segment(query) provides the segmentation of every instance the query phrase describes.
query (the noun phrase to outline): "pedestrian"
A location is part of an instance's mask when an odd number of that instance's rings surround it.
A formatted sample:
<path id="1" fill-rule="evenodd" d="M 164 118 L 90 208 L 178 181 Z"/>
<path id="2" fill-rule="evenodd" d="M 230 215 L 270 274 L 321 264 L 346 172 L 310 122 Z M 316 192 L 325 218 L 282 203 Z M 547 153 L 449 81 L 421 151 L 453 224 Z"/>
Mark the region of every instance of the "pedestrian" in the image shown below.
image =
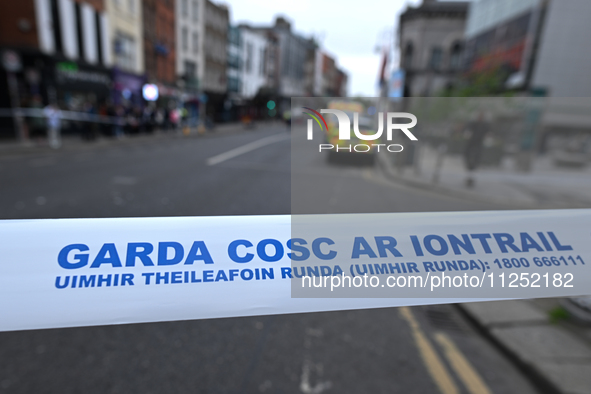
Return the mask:
<path id="1" fill-rule="evenodd" d="M 468 171 L 468 175 L 465 182 L 467 187 L 473 187 L 475 182 L 473 175 L 473 173 L 480 164 L 484 146 L 484 140 L 489 130 L 489 126 L 485 119 L 485 115 L 482 110 L 477 116 L 476 120 L 468 124 L 468 131 L 469 135 L 466 144 L 464 153 L 465 165 Z"/>
<path id="2" fill-rule="evenodd" d="M 98 132 L 98 123 L 96 122 L 97 116 L 97 109 L 95 105 L 94 99 L 89 97 L 88 101 L 84 104 L 84 111 L 86 114 L 86 119 L 88 123 L 82 125 L 87 141 L 93 141 L 97 138 Z"/>
<path id="3" fill-rule="evenodd" d="M 114 134 L 117 139 L 122 139 L 124 135 L 124 131 L 125 119 L 124 121 L 125 113 L 125 109 L 121 104 L 117 104 L 115 107 L 114 114 L 115 121 L 114 126 Z"/>
<path id="4" fill-rule="evenodd" d="M 180 123 L 181 119 L 181 114 L 179 109 L 175 107 L 171 109 L 170 114 L 170 119 L 173 131 L 175 132 L 178 131 L 178 127 Z"/>
<path id="5" fill-rule="evenodd" d="M 143 117 L 144 131 L 148 133 L 152 133 L 154 128 L 154 111 L 153 104 L 151 103 L 145 107 L 143 111 Z"/>
<path id="6" fill-rule="evenodd" d="M 164 130 L 166 133 L 170 129 L 172 124 L 171 119 L 171 108 L 169 104 L 169 107 L 165 108 L 164 111 Z"/>
<path id="7" fill-rule="evenodd" d="M 29 120 L 29 136 L 35 138 L 39 136 L 44 134 L 45 124 L 43 116 L 36 112 Z M 30 108 L 34 109 L 42 113 L 44 107 L 43 106 L 42 99 L 40 95 L 35 95 L 32 99 L 30 104 Z"/>
<path id="8" fill-rule="evenodd" d="M 44 114 L 46 118 L 47 126 L 47 133 L 49 146 L 54 149 L 59 149 L 61 146 L 61 137 L 60 133 L 61 121 L 61 116 L 60 112 L 58 108 L 52 104 L 48 104 L 44 109 Z"/>
<path id="9" fill-rule="evenodd" d="M 158 107 L 155 111 L 155 120 L 156 128 L 161 132 L 166 130 L 164 130 L 165 122 L 165 113 L 164 109 Z"/>

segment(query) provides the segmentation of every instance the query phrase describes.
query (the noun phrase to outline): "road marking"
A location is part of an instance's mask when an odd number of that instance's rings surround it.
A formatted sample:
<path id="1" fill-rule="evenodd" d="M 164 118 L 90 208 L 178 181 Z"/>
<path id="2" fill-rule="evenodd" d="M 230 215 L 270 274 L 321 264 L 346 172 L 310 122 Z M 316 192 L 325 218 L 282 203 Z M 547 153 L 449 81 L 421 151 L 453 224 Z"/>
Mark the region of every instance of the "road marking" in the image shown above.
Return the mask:
<path id="1" fill-rule="evenodd" d="M 470 393 L 475 394 L 491 394 L 492 392 L 487 386 L 475 369 L 465 357 L 449 337 L 443 333 L 436 333 L 434 337 L 444 350 L 444 353 L 451 365 Z"/>
<path id="2" fill-rule="evenodd" d="M 408 322 L 417 346 L 421 354 L 423 360 L 432 378 L 433 378 L 442 394 L 458 394 L 459 391 L 452 378 L 434 348 L 421 329 L 417 321 L 411 311 L 410 307 L 401 307 L 399 310 L 401 316 Z"/>
<path id="3" fill-rule="evenodd" d="M 319 380 L 322 376 L 324 371 L 324 367 L 322 363 L 313 363 L 310 356 L 310 350 L 312 347 L 312 337 L 320 338 L 324 335 L 322 329 L 306 328 L 306 334 L 304 342 L 304 361 L 302 367 L 302 372 L 300 382 L 300 391 L 305 394 L 320 394 L 325 391 L 330 389 L 332 386 L 332 382 L 328 381 L 319 381 L 313 386 L 311 383 L 311 376 L 314 371 Z"/>
<path id="4" fill-rule="evenodd" d="M 285 134 L 275 134 L 247 144 L 215 156 L 211 157 L 206 160 L 206 163 L 209 167 L 223 162 L 241 155 L 270 144 L 281 141 L 286 140 L 290 138 L 290 136 Z"/>

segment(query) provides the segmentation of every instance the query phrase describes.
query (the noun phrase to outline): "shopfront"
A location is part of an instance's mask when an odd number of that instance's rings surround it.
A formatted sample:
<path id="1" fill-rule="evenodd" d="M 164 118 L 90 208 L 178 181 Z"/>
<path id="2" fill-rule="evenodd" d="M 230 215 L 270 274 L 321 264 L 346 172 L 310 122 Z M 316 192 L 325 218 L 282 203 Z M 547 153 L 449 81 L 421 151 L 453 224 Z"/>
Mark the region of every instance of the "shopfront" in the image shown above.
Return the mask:
<path id="1" fill-rule="evenodd" d="M 108 70 L 104 68 L 81 64 L 71 61 L 56 61 L 54 65 L 54 82 L 55 96 L 58 105 L 61 109 L 82 112 L 95 112 L 99 106 L 104 105 L 109 98 L 112 82 Z"/>
<path id="2" fill-rule="evenodd" d="M 117 68 L 112 71 L 113 86 L 112 95 L 113 102 L 116 104 L 120 104 L 143 107 L 144 105 L 144 101 L 142 95 L 142 89 L 146 81 L 146 77 L 142 75 L 138 75 L 127 72 Z"/>

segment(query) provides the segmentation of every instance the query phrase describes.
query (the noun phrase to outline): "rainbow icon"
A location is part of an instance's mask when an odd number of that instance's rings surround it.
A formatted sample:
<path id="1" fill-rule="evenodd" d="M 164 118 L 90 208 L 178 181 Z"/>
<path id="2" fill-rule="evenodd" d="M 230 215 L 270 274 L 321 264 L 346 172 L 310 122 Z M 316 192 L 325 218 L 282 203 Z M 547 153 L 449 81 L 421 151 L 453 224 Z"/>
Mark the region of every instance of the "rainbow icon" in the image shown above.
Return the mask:
<path id="1" fill-rule="evenodd" d="M 317 123 L 320 126 L 321 130 L 324 130 L 321 123 L 320 122 L 320 118 L 324 124 L 325 128 L 326 127 L 325 131 L 327 131 L 328 127 L 326 122 L 323 116 L 318 112 L 308 107 L 303 107 L 303 108 L 312 112 L 314 113 L 310 113 L 304 112 L 304 113 L 312 117 Z"/>

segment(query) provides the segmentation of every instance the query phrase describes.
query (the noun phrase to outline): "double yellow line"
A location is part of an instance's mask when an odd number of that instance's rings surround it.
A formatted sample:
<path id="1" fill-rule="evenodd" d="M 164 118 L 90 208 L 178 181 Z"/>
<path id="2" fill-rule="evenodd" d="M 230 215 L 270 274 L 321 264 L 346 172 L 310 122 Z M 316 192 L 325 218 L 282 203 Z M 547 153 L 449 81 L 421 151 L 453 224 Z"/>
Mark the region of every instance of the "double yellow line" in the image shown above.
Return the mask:
<path id="1" fill-rule="evenodd" d="M 442 361 L 434 347 L 422 330 L 414 315 L 409 307 L 400 307 L 399 311 L 401 315 L 408 323 L 411 329 L 413 337 L 428 371 L 438 387 L 442 394 L 457 394 L 460 392 L 451 375 Z M 445 333 L 437 332 L 434 337 L 441 347 L 446 358 L 456 374 L 471 394 L 491 394 L 491 391 L 475 369 L 465 357 L 450 338 Z"/>

